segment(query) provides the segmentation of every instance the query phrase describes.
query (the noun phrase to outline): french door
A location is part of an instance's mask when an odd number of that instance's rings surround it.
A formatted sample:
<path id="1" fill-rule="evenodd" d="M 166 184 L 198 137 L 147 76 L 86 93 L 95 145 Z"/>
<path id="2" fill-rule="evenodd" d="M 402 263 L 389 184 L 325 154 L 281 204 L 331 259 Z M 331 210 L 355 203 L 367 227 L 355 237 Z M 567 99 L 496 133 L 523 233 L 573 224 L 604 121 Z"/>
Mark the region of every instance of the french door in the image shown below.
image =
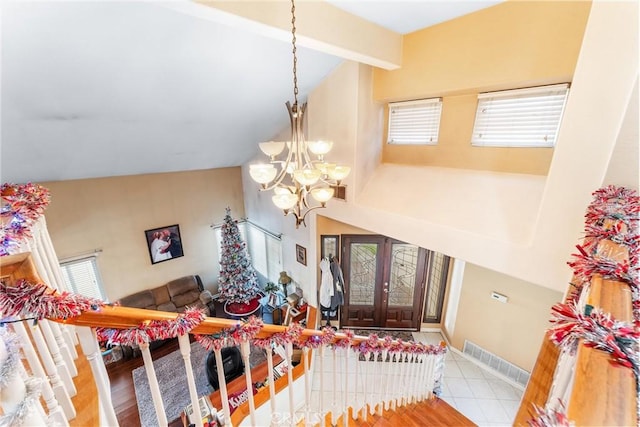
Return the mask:
<path id="1" fill-rule="evenodd" d="M 372 328 L 408 328 L 417 329 L 420 324 L 420 311 L 422 304 L 425 278 L 427 251 L 422 248 L 378 235 L 344 235 L 343 240 L 343 257 L 342 264 L 345 282 L 345 303 L 342 309 L 341 326 Z"/>

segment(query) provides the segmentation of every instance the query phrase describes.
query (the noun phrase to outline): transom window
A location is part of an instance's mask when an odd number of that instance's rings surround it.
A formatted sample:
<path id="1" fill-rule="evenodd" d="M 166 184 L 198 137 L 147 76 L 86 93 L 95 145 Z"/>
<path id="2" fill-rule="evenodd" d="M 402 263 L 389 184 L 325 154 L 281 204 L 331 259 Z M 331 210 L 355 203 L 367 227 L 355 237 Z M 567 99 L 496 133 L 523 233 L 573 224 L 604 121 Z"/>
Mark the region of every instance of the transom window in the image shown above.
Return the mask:
<path id="1" fill-rule="evenodd" d="M 486 93 L 479 94 L 475 122 L 471 144 L 475 146 L 498 147 L 554 147 L 561 121 L 569 90 L 568 83 L 548 86 Z"/>
<path id="2" fill-rule="evenodd" d="M 400 145 L 436 145 L 438 141 L 438 137 L 442 107 L 442 98 L 434 98 L 421 100 L 389 103 L 389 120 L 388 143 Z"/>

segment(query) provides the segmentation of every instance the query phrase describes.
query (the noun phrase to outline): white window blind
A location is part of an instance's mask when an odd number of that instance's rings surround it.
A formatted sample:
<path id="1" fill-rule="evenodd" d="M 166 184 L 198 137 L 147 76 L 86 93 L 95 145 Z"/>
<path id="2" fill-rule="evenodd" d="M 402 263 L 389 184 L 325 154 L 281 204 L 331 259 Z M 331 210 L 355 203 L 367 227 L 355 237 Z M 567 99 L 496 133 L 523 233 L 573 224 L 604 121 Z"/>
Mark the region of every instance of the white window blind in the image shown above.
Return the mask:
<path id="1" fill-rule="evenodd" d="M 388 143 L 402 145 L 436 145 L 438 141 L 438 137 L 442 107 L 442 101 L 440 97 L 430 99 L 391 103 L 389 105 L 389 122 Z"/>
<path id="2" fill-rule="evenodd" d="M 88 297 L 92 297 L 107 301 L 106 295 L 101 281 L 95 256 L 89 257 L 61 263 L 61 267 L 63 275 L 67 288 L 74 293 L 80 294 Z"/>
<path id="3" fill-rule="evenodd" d="M 262 275 L 269 280 L 276 282 L 279 276 L 279 272 L 282 271 L 282 259 L 281 238 L 277 235 L 273 234 L 248 221 L 249 248 L 254 268 Z"/>
<path id="4" fill-rule="evenodd" d="M 569 90 L 568 83 L 555 85 L 523 89 L 487 93 L 479 94 L 476 115 L 472 139 L 472 145 L 477 146 L 502 147 L 554 147 Z"/>

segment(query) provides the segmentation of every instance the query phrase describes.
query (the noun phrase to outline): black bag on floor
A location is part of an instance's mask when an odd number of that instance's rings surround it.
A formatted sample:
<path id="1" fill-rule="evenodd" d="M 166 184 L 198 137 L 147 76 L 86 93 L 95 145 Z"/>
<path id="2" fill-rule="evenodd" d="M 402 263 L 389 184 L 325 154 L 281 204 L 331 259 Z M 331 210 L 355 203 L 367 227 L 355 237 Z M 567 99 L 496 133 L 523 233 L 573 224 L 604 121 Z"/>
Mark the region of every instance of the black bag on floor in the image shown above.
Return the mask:
<path id="1" fill-rule="evenodd" d="M 224 371 L 225 380 L 227 383 L 236 378 L 244 373 L 244 364 L 242 360 L 241 353 L 238 347 L 226 347 L 221 350 L 222 359 Z M 219 389 L 218 370 L 214 352 L 210 352 L 206 361 L 206 370 L 208 382 L 213 388 L 215 390 Z"/>

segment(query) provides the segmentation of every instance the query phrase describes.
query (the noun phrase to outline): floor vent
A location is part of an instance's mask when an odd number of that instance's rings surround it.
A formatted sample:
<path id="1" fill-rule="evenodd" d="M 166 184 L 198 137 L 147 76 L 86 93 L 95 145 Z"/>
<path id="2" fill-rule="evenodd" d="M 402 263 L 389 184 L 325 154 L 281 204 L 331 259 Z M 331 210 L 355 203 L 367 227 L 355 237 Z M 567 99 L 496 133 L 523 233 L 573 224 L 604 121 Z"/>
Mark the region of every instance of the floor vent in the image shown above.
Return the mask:
<path id="1" fill-rule="evenodd" d="M 476 360 L 482 364 L 521 385 L 526 386 L 530 376 L 530 373 L 518 367 L 473 343 L 469 341 L 465 341 L 463 349 L 464 354 Z"/>

